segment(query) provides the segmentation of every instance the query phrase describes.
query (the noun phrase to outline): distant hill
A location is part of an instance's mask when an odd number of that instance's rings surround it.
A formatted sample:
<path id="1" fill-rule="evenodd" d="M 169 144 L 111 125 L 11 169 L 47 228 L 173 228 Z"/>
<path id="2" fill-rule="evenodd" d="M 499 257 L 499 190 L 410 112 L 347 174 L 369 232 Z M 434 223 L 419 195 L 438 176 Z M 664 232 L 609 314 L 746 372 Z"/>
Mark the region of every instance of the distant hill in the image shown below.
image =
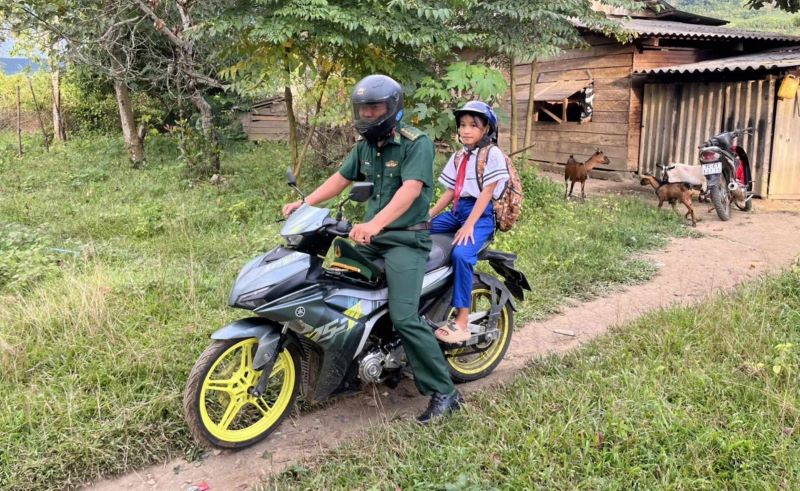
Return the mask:
<path id="1" fill-rule="evenodd" d="M 24 70 L 25 68 L 30 66 L 32 71 L 36 71 L 40 68 L 37 64 L 26 58 L 8 58 L 0 57 L 0 70 L 6 74 L 11 75 L 18 73 Z"/>
<path id="2" fill-rule="evenodd" d="M 800 35 L 800 14 L 790 14 L 768 6 L 759 10 L 748 9 L 745 5 L 745 0 L 676 0 L 668 3 L 679 9 L 695 13 L 723 19 L 730 21 L 727 27 L 750 30 L 780 32 L 795 35 Z"/>

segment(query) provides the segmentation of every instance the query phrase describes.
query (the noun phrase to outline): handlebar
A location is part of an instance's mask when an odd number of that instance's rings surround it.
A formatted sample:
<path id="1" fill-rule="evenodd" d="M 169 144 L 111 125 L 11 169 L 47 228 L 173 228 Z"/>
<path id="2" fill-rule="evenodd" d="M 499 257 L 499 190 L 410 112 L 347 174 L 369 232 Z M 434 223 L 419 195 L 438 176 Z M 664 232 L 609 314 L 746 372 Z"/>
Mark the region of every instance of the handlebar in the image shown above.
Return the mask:
<path id="1" fill-rule="evenodd" d="M 347 220 L 339 220 L 334 223 L 330 224 L 325 227 L 325 230 L 332 235 L 339 237 L 348 237 L 349 233 L 352 228 L 352 224 Z"/>

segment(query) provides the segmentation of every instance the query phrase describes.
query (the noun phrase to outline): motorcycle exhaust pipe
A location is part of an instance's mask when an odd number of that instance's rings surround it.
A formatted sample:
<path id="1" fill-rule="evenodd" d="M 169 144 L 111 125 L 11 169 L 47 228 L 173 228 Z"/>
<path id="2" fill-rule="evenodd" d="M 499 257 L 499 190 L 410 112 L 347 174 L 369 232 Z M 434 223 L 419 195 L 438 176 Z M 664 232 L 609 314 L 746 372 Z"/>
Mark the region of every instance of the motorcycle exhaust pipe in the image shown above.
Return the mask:
<path id="1" fill-rule="evenodd" d="M 737 190 L 739 187 L 738 183 L 735 181 L 731 181 L 728 185 L 728 187 L 729 191 L 733 192 L 737 191 Z"/>

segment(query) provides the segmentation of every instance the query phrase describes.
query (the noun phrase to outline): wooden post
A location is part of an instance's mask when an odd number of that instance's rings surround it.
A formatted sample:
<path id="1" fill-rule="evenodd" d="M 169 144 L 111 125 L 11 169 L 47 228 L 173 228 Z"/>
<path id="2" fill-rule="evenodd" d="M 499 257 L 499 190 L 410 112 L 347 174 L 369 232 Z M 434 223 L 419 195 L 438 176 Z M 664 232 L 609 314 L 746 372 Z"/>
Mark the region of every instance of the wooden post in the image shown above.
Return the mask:
<path id="1" fill-rule="evenodd" d="M 52 103 L 53 125 L 54 138 L 62 142 L 66 142 L 67 138 L 66 131 L 62 111 L 60 85 L 60 69 L 57 64 L 57 62 L 53 62 L 54 67 L 51 74 L 52 96 Z"/>
<path id="2" fill-rule="evenodd" d="M 511 152 L 516 151 L 518 145 L 517 138 L 516 105 L 516 81 L 514 72 L 515 68 L 515 61 L 513 56 L 509 58 L 510 72 L 509 71 L 510 86 L 510 99 L 511 97 L 510 116 L 511 120 L 510 125 L 510 140 Z"/>
<path id="3" fill-rule="evenodd" d="M 22 157 L 23 153 L 21 134 L 21 109 L 20 92 L 20 88 L 18 84 L 16 86 L 16 95 L 17 117 L 17 130 L 18 152 L 18 157 Z"/>
<path id="4" fill-rule="evenodd" d="M 538 77 L 538 68 L 537 61 L 535 57 L 530 66 L 531 70 L 529 86 L 529 96 L 526 115 L 526 126 L 523 147 L 527 149 L 531 147 L 531 139 L 533 123 L 534 123 L 535 89 Z M 528 156 L 526 152 L 526 160 Z"/>
<path id="5" fill-rule="evenodd" d="M 34 89 L 30 77 L 28 77 L 28 82 L 30 90 L 32 96 L 38 119 L 41 130 L 44 140 L 44 144 L 47 152 L 49 152 L 49 139 L 47 134 L 45 128 L 39 105 L 36 98 Z"/>

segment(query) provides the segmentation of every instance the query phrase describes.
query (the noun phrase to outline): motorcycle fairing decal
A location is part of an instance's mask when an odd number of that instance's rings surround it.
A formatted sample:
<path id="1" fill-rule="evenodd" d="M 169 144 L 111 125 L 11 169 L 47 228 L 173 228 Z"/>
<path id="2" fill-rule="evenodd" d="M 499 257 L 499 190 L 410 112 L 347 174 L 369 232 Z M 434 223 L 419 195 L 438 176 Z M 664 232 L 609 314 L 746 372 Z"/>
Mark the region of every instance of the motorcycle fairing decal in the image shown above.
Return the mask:
<path id="1" fill-rule="evenodd" d="M 362 317 L 362 301 L 356 301 L 353 306 L 343 312 L 344 317 L 332 321 L 316 329 L 307 335 L 308 338 L 320 344 L 324 344 L 333 337 L 343 332 L 351 329 L 356 325 L 358 320 Z"/>
<path id="2" fill-rule="evenodd" d="M 428 293 L 433 289 L 442 285 L 440 284 L 452 275 L 452 267 L 446 266 L 429 272 L 424 275 L 421 295 L 424 295 Z"/>
<path id="3" fill-rule="evenodd" d="M 339 296 L 350 297 L 364 300 L 377 301 L 388 301 L 388 288 L 384 288 L 376 290 L 347 288 L 333 289 L 330 294 L 326 297 L 326 301 L 330 303 L 336 302 L 332 298 Z"/>
<path id="4" fill-rule="evenodd" d="M 283 297 L 274 299 L 267 303 L 261 306 L 260 309 L 268 309 L 276 304 L 294 300 L 296 298 L 305 296 L 311 290 L 320 288 L 316 285 L 311 285 L 309 286 L 295 291 Z"/>

